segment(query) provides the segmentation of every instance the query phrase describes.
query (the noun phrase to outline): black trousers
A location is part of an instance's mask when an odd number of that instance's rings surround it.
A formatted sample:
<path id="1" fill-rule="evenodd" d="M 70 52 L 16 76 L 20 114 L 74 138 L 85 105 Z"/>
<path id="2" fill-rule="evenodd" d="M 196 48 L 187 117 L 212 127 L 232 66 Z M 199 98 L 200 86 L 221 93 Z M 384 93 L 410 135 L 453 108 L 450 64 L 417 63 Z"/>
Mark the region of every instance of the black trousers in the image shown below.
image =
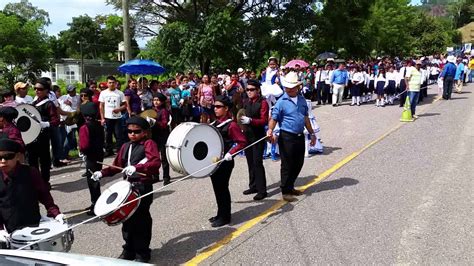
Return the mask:
<path id="1" fill-rule="evenodd" d="M 86 177 L 89 190 L 90 194 L 91 200 L 92 205 L 94 205 L 101 194 L 100 185 L 100 181 L 95 181 L 91 179 L 92 174 L 96 171 L 100 171 L 102 169 L 102 165 L 97 163 L 97 161 L 101 162 L 104 160 L 92 160 L 88 158 L 87 157 L 85 162 L 86 168 Z"/>
<path id="2" fill-rule="evenodd" d="M 325 83 L 326 82 L 321 81 L 316 84 L 316 90 L 315 88 L 316 97 L 315 97 L 317 102 L 319 103 L 317 104 L 321 104 L 323 91 L 324 91 Z"/>
<path id="3" fill-rule="evenodd" d="M 323 84 L 322 89 L 322 95 L 321 99 L 323 104 L 327 103 L 331 104 L 332 102 L 332 97 L 330 91 L 330 85 L 328 84 Z"/>
<path id="4" fill-rule="evenodd" d="M 445 76 L 443 82 L 443 98 L 446 99 L 451 99 L 451 96 L 454 83 L 454 77 L 449 76 Z"/>
<path id="5" fill-rule="evenodd" d="M 149 247 L 152 235 L 152 218 L 149 210 L 153 199 L 153 195 L 149 195 L 141 199 L 139 206 L 133 215 L 128 220 L 123 223 L 122 230 L 122 235 L 125 242 L 123 249 L 131 253 L 139 254 L 144 257 L 149 257 L 151 251 Z M 138 190 L 140 195 L 142 195 L 152 191 L 152 184 L 136 184 L 134 187 Z"/>
<path id="6" fill-rule="evenodd" d="M 294 190 L 294 185 L 297 178 L 301 170 L 304 163 L 305 143 L 304 134 L 298 135 L 281 130 L 278 140 L 279 147 L 281 159 L 281 167 L 280 171 L 281 175 L 281 190 L 283 194 L 289 193 L 290 191 Z"/>
<path id="7" fill-rule="evenodd" d="M 161 166 L 163 170 L 163 181 L 167 182 L 170 181 L 170 169 L 169 171 L 170 166 L 168 161 L 166 153 L 166 149 L 165 142 L 160 142 L 158 145 L 159 151 L 160 149 L 161 162 Z"/>
<path id="8" fill-rule="evenodd" d="M 25 147 L 28 153 L 28 164 L 33 167 L 39 169 L 42 178 L 49 186 L 50 174 L 51 161 L 50 148 L 50 129 L 45 127 L 41 132 L 36 140 Z"/>
<path id="9" fill-rule="evenodd" d="M 265 170 L 263 164 L 263 157 L 262 155 L 264 151 L 265 146 L 265 142 L 261 141 L 245 151 L 245 156 L 246 156 L 249 174 L 249 188 L 254 189 L 258 191 L 258 193 L 266 193 L 266 181 Z"/>
<path id="10" fill-rule="evenodd" d="M 219 166 L 217 170 L 210 176 L 211 178 L 213 188 L 217 204 L 218 209 L 217 213 L 217 217 L 224 219 L 231 219 L 231 197 L 229 189 L 229 182 L 234 165 L 234 160 L 231 161 L 223 161 Z"/>
<path id="11" fill-rule="evenodd" d="M 124 142 L 122 123 L 122 119 L 105 119 L 106 123 L 106 148 L 107 152 L 111 152 L 113 149 L 113 140 L 112 136 L 114 135 L 116 140 L 116 146 L 117 150 L 119 150 Z"/>

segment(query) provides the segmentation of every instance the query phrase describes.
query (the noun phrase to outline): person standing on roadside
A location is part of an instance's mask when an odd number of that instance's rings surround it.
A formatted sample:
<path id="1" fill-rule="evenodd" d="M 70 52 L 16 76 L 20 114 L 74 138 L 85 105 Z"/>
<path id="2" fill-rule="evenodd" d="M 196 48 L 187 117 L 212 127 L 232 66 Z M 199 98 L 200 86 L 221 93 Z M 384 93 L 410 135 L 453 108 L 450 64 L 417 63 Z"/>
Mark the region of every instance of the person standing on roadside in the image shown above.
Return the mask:
<path id="1" fill-rule="evenodd" d="M 278 140 L 281 158 L 281 167 L 280 171 L 281 177 L 281 190 L 284 201 L 294 201 L 294 196 L 302 195 L 303 192 L 294 188 L 295 182 L 302 168 L 304 162 L 305 148 L 305 141 L 304 128 L 306 127 L 311 137 L 310 145 L 314 146 L 316 142 L 316 136 L 309 119 L 309 113 L 308 106 L 305 99 L 298 92 L 301 86 L 301 82 L 299 82 L 297 73 L 293 72 L 289 72 L 286 76 L 281 79 L 281 84 L 285 89 L 285 93 L 276 103 L 272 111 L 268 127 L 267 135 L 272 143 L 276 142 L 276 138 L 273 133 L 273 131 L 278 123 L 280 127 L 280 133 Z"/>
<path id="2" fill-rule="evenodd" d="M 454 77 L 456 73 L 455 58 L 454 56 L 448 56 L 447 60 L 447 64 L 445 65 L 441 74 L 440 73 L 440 78 L 443 82 L 443 99 L 447 100 L 451 99 L 451 97 L 454 81 Z"/>
<path id="3" fill-rule="evenodd" d="M 410 68 L 407 72 L 405 79 L 407 85 L 408 95 L 410 102 L 411 111 L 413 118 L 419 118 L 416 114 L 416 106 L 418 102 L 422 80 L 421 66 L 422 64 L 420 60 L 417 60 L 414 68 Z"/>
<path id="4" fill-rule="evenodd" d="M 338 69 L 335 70 L 330 78 L 330 83 L 333 90 L 333 97 L 332 95 L 333 101 L 332 99 L 333 106 L 339 106 L 342 102 L 343 95 L 344 89 L 348 84 L 349 80 L 349 75 L 346 69 L 345 68 L 345 63 L 340 63 Z"/>
<path id="5" fill-rule="evenodd" d="M 107 83 L 108 89 L 101 91 L 99 98 L 100 106 L 100 112 L 101 124 L 106 127 L 106 152 L 105 156 L 109 156 L 113 155 L 113 141 L 112 136 L 114 135 L 116 142 L 116 147 L 118 151 L 124 142 L 123 131 L 121 124 L 122 115 L 122 111 L 125 111 L 127 109 L 127 105 L 124 93 L 117 89 L 116 88 L 117 84 L 115 76 L 108 76 L 107 79 Z"/>

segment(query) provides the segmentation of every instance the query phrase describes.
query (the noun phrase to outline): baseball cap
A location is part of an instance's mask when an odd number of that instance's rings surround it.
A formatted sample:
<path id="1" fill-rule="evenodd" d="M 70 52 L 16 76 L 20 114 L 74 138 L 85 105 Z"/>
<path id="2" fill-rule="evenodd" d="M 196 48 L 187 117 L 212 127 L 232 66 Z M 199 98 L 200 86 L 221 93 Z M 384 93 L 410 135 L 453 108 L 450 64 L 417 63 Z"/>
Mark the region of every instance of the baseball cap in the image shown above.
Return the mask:
<path id="1" fill-rule="evenodd" d="M 22 88 L 24 88 L 30 85 L 27 83 L 21 82 L 17 82 L 14 86 L 14 90 L 16 91 Z"/>
<path id="2" fill-rule="evenodd" d="M 75 86 L 71 84 L 69 86 L 68 84 L 66 90 L 69 92 L 75 91 L 76 90 L 76 86 Z"/>

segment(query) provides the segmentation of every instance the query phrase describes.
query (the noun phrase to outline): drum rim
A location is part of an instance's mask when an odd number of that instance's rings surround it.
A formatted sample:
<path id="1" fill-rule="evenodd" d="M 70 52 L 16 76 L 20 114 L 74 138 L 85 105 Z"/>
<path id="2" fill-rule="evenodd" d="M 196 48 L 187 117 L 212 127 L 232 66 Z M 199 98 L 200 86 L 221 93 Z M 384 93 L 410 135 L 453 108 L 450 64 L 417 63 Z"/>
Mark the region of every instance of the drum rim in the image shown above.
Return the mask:
<path id="1" fill-rule="evenodd" d="M 113 226 L 118 225 L 128 220 L 136 211 L 141 203 L 140 194 L 139 192 L 133 189 L 132 188 L 131 194 L 134 193 L 136 194 L 137 198 L 139 198 L 139 199 L 134 201 L 138 203 L 137 204 L 136 207 L 123 219 L 115 223 L 110 223 L 105 220 L 105 219 L 107 216 L 120 210 L 120 208 L 104 216 L 104 219 L 102 216 L 101 219 L 105 223 L 110 226 Z M 129 194 L 127 197 L 127 199 L 129 195 L 130 196 Z"/>
<path id="2" fill-rule="evenodd" d="M 129 181 L 123 180 L 122 180 L 115 183 L 110 186 L 103 192 L 102 192 L 101 196 L 104 195 L 105 195 L 105 191 L 110 190 L 110 188 L 117 184 L 127 182 L 129 185 L 129 190 L 127 194 L 124 198 L 125 199 L 121 201 L 119 205 L 114 208 L 110 211 L 104 214 L 98 215 L 96 212 L 96 208 L 101 205 L 97 205 L 97 202 L 99 202 L 100 196 L 96 203 L 94 207 L 94 214 L 98 216 L 102 219 L 102 217 L 107 216 L 114 212 L 114 211 L 118 210 L 117 207 L 123 204 L 133 191 L 132 185 Z M 112 193 L 114 192 L 113 190 Z"/>
<path id="3" fill-rule="evenodd" d="M 25 244 L 25 245 L 30 243 L 35 242 L 41 239 L 40 243 L 48 242 L 49 241 L 60 238 L 64 238 L 68 235 L 73 234 L 73 233 L 72 229 L 70 229 L 57 234 L 56 234 L 48 238 L 46 238 L 42 239 L 42 238 L 27 240 L 22 240 L 14 239 L 13 232 L 10 238 L 10 242 L 12 243 L 19 244 Z"/>
<path id="4" fill-rule="evenodd" d="M 20 103 L 22 104 L 18 104 L 15 108 L 19 113 L 18 117 L 14 119 L 15 124 L 16 124 L 19 118 L 24 116 L 37 123 L 39 130 L 38 134 L 35 139 L 29 142 L 26 142 L 24 136 L 23 138 L 23 134 L 27 134 L 25 133 L 20 131 L 20 135 L 21 134 L 24 141 L 25 145 L 36 142 L 38 138 L 39 134 L 44 130 L 39 126 L 39 123 L 38 123 L 29 116 L 25 114 L 26 115 L 23 115 L 23 111 L 19 111 L 24 107 L 30 111 L 36 117 L 41 121 L 41 115 L 34 105 L 25 103 Z"/>
<path id="5" fill-rule="evenodd" d="M 224 146 L 224 142 L 222 137 L 218 130 L 215 127 L 208 124 L 204 124 L 193 122 L 184 122 L 186 123 L 182 123 L 176 127 L 173 131 L 180 127 L 182 125 L 191 126 L 189 129 L 182 133 L 186 136 L 188 132 L 192 130 L 193 128 L 198 126 L 202 126 L 210 128 L 216 133 L 218 137 L 222 147 Z M 184 166 L 182 156 L 178 156 L 178 162 L 181 169 L 175 169 L 174 165 L 171 163 L 169 163 L 173 170 L 187 175 L 192 174 L 187 172 Z M 219 165 L 217 164 L 209 173 L 205 175 L 193 176 L 194 177 L 200 178 L 212 175 L 217 169 Z M 173 138 L 168 138 L 168 140 L 166 144 L 166 150 L 167 156 L 169 159 L 168 147 L 170 147 L 174 149 L 180 150 L 181 146 L 179 147 L 171 147 L 168 142 Z M 221 159 L 224 154 L 224 149 L 222 149 L 220 155 Z"/>

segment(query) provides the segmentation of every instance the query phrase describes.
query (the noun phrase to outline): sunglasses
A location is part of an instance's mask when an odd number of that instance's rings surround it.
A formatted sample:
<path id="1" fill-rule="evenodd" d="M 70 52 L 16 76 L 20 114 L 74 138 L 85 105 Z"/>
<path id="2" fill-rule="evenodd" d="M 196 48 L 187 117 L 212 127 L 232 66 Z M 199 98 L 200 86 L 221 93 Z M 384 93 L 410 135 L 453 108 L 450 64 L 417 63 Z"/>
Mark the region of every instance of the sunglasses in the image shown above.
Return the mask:
<path id="1" fill-rule="evenodd" d="M 223 105 L 214 105 L 214 108 L 218 109 L 226 107 Z"/>
<path id="2" fill-rule="evenodd" d="M 7 153 L 3 155 L 0 155 L 0 161 L 4 160 L 6 161 L 11 160 L 15 158 L 16 153 Z"/>
<path id="3" fill-rule="evenodd" d="M 140 130 L 133 130 L 129 129 L 127 130 L 128 134 L 136 134 L 134 135 L 140 134 L 144 131 Z"/>
<path id="4" fill-rule="evenodd" d="M 80 97 L 88 97 L 88 95 L 86 94 L 80 94 Z"/>
<path id="5" fill-rule="evenodd" d="M 45 90 L 45 88 L 39 87 L 34 87 L 34 90 L 43 91 Z"/>
<path id="6" fill-rule="evenodd" d="M 246 91 L 256 91 L 256 89 L 254 88 L 247 88 Z"/>

